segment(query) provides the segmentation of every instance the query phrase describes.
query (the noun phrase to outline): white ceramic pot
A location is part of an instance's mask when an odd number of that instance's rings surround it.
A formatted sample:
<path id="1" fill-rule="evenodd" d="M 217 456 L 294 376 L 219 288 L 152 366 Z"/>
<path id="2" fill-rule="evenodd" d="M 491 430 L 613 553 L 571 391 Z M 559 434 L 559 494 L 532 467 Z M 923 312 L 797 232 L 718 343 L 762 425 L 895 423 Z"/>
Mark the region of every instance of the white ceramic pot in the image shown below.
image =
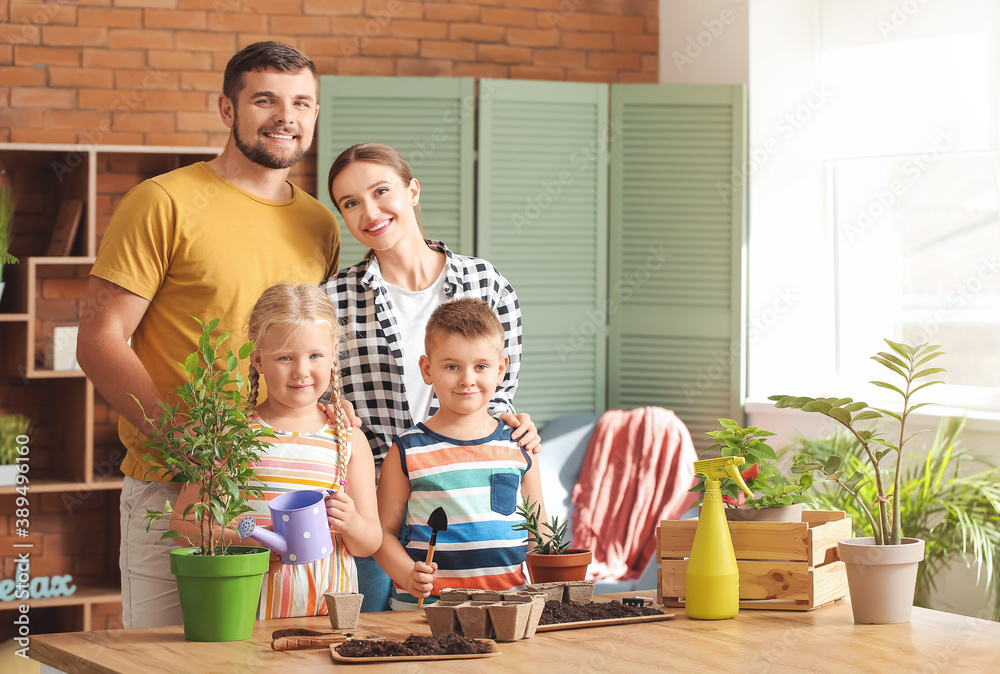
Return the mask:
<path id="1" fill-rule="evenodd" d="M 918 567 L 924 556 L 925 542 L 921 539 L 903 537 L 900 545 L 875 545 L 873 537 L 864 537 L 838 541 L 839 558 L 846 564 L 851 601 L 855 622 L 866 624 L 889 624 L 910 622 Z"/>
<path id="2" fill-rule="evenodd" d="M 735 508 L 729 507 L 725 508 L 726 521 L 735 522 L 743 521 L 766 522 L 801 522 L 803 505 L 799 503 L 788 506 L 782 506 L 759 509 L 753 506 L 744 505 Z"/>

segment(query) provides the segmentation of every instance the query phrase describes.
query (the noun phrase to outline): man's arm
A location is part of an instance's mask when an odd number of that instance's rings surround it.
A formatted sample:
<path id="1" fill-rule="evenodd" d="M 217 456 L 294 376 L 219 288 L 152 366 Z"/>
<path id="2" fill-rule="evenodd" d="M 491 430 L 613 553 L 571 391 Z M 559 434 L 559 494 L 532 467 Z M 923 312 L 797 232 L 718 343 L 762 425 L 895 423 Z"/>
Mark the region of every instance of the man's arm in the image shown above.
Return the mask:
<path id="1" fill-rule="evenodd" d="M 143 419 L 142 411 L 131 396 L 138 398 L 146 414 L 155 419 L 162 412 L 157 403 L 166 401 L 153 383 L 145 367 L 127 343 L 143 317 L 149 305 L 149 301 L 115 284 L 91 275 L 82 312 L 78 340 L 77 357 L 82 369 L 111 406 L 146 435 L 154 435 L 155 429 Z"/>

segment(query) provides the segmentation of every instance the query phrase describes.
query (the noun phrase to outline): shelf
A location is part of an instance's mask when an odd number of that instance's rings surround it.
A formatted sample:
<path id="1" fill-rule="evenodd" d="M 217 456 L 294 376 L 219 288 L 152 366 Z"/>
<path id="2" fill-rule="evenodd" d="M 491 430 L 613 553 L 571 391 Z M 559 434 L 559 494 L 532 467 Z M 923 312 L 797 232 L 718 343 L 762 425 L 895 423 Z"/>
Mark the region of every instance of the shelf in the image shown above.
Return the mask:
<path id="1" fill-rule="evenodd" d="M 123 478 L 97 478 L 84 482 L 72 482 L 48 479 L 32 479 L 27 485 L 29 493 L 49 493 L 72 492 L 83 489 L 96 491 L 103 490 L 109 491 L 123 488 Z M 17 485 L 12 486 L 0 486 L 0 496 L 16 493 Z"/>
<path id="2" fill-rule="evenodd" d="M 26 322 L 29 318 L 29 314 L 25 313 L 12 313 L 8 314 L 4 313 L 0 313 L 0 322 Z"/>
<path id="3" fill-rule="evenodd" d="M 0 610 L 17 609 L 19 605 L 26 604 L 34 608 L 65 606 L 81 606 L 95 604 L 121 602 L 121 591 L 115 587 L 82 587 L 78 586 L 73 595 L 38 599 L 16 600 L 0 602 Z"/>
<path id="4" fill-rule="evenodd" d="M 26 370 L 25 377 L 28 379 L 52 379 L 75 378 L 85 378 L 86 376 L 82 370 L 49 370 L 31 367 Z"/>

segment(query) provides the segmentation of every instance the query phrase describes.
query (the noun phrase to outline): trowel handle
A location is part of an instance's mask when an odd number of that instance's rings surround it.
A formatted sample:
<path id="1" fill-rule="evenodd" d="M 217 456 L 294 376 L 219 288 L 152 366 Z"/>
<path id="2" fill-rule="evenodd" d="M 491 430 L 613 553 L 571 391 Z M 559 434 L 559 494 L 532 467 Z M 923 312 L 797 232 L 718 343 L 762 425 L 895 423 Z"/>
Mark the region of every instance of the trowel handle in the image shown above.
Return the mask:
<path id="1" fill-rule="evenodd" d="M 426 564 L 429 566 L 432 562 L 435 548 L 434 544 L 429 545 L 426 560 Z M 424 599 L 423 597 L 419 597 L 417 605 L 418 609 L 422 607 Z"/>

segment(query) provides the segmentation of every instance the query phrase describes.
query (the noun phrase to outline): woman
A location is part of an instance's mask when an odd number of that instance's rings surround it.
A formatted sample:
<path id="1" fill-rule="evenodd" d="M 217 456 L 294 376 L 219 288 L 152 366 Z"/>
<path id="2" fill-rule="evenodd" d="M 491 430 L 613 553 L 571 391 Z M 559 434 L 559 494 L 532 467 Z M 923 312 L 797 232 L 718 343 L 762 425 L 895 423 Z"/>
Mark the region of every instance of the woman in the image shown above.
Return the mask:
<path id="1" fill-rule="evenodd" d="M 394 437 L 418 422 L 426 421 L 439 408 L 431 386 L 423 382 L 417 361 L 424 351 L 424 327 L 433 309 L 452 298 L 473 297 L 486 301 L 498 316 L 504 328 L 509 367 L 490 404 L 490 413 L 517 429 L 512 436 L 522 447 L 537 453 L 540 444 L 537 431 L 528 414 L 516 414 L 513 405 L 521 354 L 521 317 L 516 292 L 494 266 L 485 260 L 453 254 L 443 243 L 426 239 L 419 221 L 420 185 L 399 153 L 384 144 L 362 143 L 343 151 L 331 166 L 328 183 L 330 196 L 351 235 L 371 251 L 363 261 L 338 273 L 323 286 L 333 299 L 346 336 L 341 359 L 343 395 L 353 404 L 372 449 L 377 471 Z M 369 557 L 357 560 L 361 593 L 365 595 L 364 611 L 387 610 L 389 579 Z"/>

